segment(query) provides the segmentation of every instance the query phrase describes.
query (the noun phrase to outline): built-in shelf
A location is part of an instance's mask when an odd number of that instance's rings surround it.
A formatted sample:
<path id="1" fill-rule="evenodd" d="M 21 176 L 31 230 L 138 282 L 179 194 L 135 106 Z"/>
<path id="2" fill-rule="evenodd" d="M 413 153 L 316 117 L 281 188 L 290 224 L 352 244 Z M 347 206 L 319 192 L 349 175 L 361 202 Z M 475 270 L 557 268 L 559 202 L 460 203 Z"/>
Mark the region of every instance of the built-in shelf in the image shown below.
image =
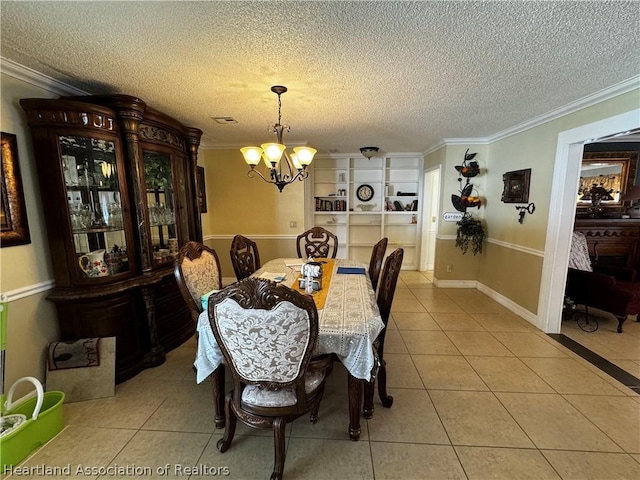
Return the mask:
<path id="1" fill-rule="evenodd" d="M 400 247 L 405 249 L 403 269 L 416 269 L 419 261 L 418 248 L 421 231 L 420 203 L 422 195 L 423 162 L 420 155 L 396 155 L 370 159 L 346 156 L 317 156 L 312 165 L 307 185 L 306 224 L 322 226 L 338 236 L 340 243 L 338 258 L 349 258 L 367 263 L 370 258 L 372 247 L 382 237 L 389 237 L 388 253 Z M 357 195 L 358 188 L 364 184 L 369 185 L 374 192 L 370 200 L 360 200 Z M 415 200 L 417 210 L 397 210 L 400 206 L 412 205 Z M 368 205 L 372 205 L 371 210 L 361 210 Z"/>

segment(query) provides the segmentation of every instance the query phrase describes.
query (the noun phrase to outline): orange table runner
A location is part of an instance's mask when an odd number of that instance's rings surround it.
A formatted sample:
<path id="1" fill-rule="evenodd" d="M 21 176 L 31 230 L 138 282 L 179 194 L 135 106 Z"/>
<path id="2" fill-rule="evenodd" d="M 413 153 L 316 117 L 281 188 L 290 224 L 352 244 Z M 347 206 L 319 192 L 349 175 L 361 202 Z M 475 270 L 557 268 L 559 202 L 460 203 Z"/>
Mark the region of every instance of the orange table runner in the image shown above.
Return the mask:
<path id="1" fill-rule="evenodd" d="M 318 310 L 323 309 L 326 300 L 335 263 L 335 259 L 326 259 L 319 258 L 313 260 L 322 263 L 322 289 L 313 293 L 312 296 Z M 291 286 L 292 289 L 304 294 L 306 293 L 304 289 L 299 288 L 299 280 L 301 277 L 301 273 L 299 273 Z"/>

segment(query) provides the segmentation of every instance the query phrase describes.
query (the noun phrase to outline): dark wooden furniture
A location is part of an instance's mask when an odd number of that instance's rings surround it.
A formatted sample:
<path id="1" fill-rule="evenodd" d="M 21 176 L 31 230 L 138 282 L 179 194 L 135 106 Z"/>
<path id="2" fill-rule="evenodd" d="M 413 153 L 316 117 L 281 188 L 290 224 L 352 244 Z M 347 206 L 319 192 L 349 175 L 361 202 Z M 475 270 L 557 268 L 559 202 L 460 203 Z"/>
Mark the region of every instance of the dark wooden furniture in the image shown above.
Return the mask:
<path id="1" fill-rule="evenodd" d="M 230 258 L 236 277 L 238 281 L 248 277 L 261 267 L 260 259 L 257 244 L 247 237 L 240 235 L 235 235 L 232 241 L 230 249 Z"/>
<path id="2" fill-rule="evenodd" d="M 187 305 L 191 311 L 193 322 L 197 323 L 198 317 L 203 310 L 202 303 L 202 296 L 214 290 L 222 289 L 222 278 L 219 260 L 216 251 L 199 242 L 188 241 L 181 249 L 174 262 L 174 275 L 180 291 Z"/>
<path id="3" fill-rule="evenodd" d="M 388 238 L 384 237 L 375 244 L 372 251 L 368 272 L 372 285 L 374 292 L 376 291 L 379 278 L 383 263 L 384 257 L 388 243 Z"/>
<path id="4" fill-rule="evenodd" d="M 58 99 L 21 99 L 32 135 L 55 284 L 48 298 L 56 304 L 62 340 L 110 336 L 116 336 L 116 382 L 122 382 L 148 367 L 162 364 L 166 352 L 180 345 L 195 332 L 195 324 L 177 286 L 173 273 L 173 259 L 180 246 L 191 240 L 201 241 L 202 237 L 195 178 L 198 145 L 202 131 L 188 127 L 152 108 L 136 97 L 124 95 L 65 97 Z"/>
<path id="5" fill-rule="evenodd" d="M 247 278 L 228 287 L 210 297 L 208 309 L 212 331 L 233 377 L 233 390 L 225 396 L 225 433 L 216 446 L 222 454 L 229 449 L 235 433 L 237 419 L 254 428 L 272 428 L 274 437 L 275 459 L 271 480 L 282 479 L 286 449 L 285 430 L 288 422 L 310 412 L 312 424 L 316 422 L 325 384 L 325 379 L 331 366 L 331 356 L 327 355 L 323 360 L 311 360 L 318 338 L 318 313 L 312 298 L 273 282 L 258 278 Z M 263 328 L 254 327 L 257 321 Z"/>
<path id="6" fill-rule="evenodd" d="M 195 241 L 189 241 L 183 246 L 174 262 L 174 274 L 177 284 L 185 302 L 190 309 L 193 323 L 197 324 L 199 315 L 203 312 L 202 296 L 214 290 L 222 289 L 222 279 L 219 259 L 215 250 Z M 213 373 L 212 392 L 214 403 L 214 417 L 216 428 L 224 428 L 224 396 L 225 374 L 224 365 L 220 365 Z"/>
<path id="7" fill-rule="evenodd" d="M 309 229 L 298 236 L 296 241 L 297 253 L 299 258 L 336 258 L 338 247 L 338 237 L 330 231 L 322 227 L 316 226 Z"/>
<path id="8" fill-rule="evenodd" d="M 636 279 L 637 270 L 611 266 L 603 266 L 595 264 L 589 269 L 589 254 L 586 239 L 580 232 L 573 232 L 571 250 L 566 289 L 566 295 L 575 305 L 585 305 L 585 313 L 576 312 L 578 323 L 584 330 L 591 331 L 597 329 L 597 320 L 590 320 L 589 307 L 612 313 L 618 320 L 617 332 L 622 333 L 624 323 L 628 315 L 636 315 L 640 313 L 640 282 Z"/>
<path id="9" fill-rule="evenodd" d="M 640 269 L 640 219 L 617 219 L 595 218 L 576 218 L 574 227 L 574 231 L 583 233 L 586 237 L 591 259 L 595 264 L 606 266 L 616 266 L 635 269 Z"/>
<path id="10" fill-rule="evenodd" d="M 377 380 L 380 400 L 385 408 L 390 408 L 393 403 L 393 397 L 387 394 L 386 385 L 386 364 L 384 358 L 384 344 L 387 327 L 398 278 L 401 269 L 404 252 L 403 248 L 398 248 L 391 254 L 386 259 L 381 277 L 377 299 L 377 303 L 381 318 L 385 326 L 374 343 L 374 348 L 377 353 L 379 364 L 379 368 L 377 374 L 377 378 L 373 379 L 369 382 L 364 382 L 364 392 L 363 413 L 365 418 L 370 419 L 373 415 L 373 410 L 374 384 Z"/>

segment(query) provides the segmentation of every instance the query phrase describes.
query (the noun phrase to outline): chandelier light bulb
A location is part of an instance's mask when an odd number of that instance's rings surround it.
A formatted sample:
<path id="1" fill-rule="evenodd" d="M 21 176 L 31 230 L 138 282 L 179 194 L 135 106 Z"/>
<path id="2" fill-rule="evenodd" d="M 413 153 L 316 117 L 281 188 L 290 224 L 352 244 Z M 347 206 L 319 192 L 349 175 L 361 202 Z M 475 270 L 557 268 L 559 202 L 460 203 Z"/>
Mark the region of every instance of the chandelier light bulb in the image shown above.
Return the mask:
<path id="1" fill-rule="evenodd" d="M 317 150 L 309 147 L 294 147 L 293 150 L 297 156 L 299 161 L 302 166 L 306 166 L 310 165 Z"/>
<path id="2" fill-rule="evenodd" d="M 269 166 L 275 166 L 279 163 L 286 146 L 278 143 L 266 143 L 261 145 L 265 161 L 269 162 Z"/>
<path id="3" fill-rule="evenodd" d="M 303 167 L 299 160 L 298 155 L 297 153 L 293 153 L 291 156 L 291 160 L 294 167 L 298 170 L 302 170 L 304 168 Z"/>
<path id="4" fill-rule="evenodd" d="M 250 166 L 255 166 L 259 164 L 262 157 L 262 149 L 258 147 L 252 146 L 247 146 L 249 147 L 244 147 L 240 149 L 242 153 L 247 164 L 252 165 Z"/>

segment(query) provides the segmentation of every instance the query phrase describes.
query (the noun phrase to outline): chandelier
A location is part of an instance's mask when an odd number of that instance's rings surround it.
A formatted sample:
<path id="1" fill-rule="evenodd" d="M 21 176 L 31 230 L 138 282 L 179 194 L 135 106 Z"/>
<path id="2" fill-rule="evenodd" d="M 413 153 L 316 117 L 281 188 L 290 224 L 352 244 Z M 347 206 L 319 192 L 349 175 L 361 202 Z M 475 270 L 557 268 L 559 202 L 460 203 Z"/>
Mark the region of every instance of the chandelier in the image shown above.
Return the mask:
<path id="1" fill-rule="evenodd" d="M 306 168 L 310 165 L 316 152 L 312 147 L 294 147 L 291 156 L 286 151 L 286 147 L 283 143 L 282 138 L 283 131 L 290 132 L 290 127 L 281 123 L 281 95 L 288 91 L 286 86 L 274 85 L 270 90 L 278 95 L 278 118 L 277 123 L 269 127 L 269 131 L 277 135 L 277 143 L 264 143 L 260 147 L 252 146 L 240 148 L 246 162 L 250 167 L 248 175 L 251 179 L 257 174 L 266 182 L 275 184 L 281 193 L 283 188 L 297 179 L 304 180 L 308 175 Z M 268 178 L 256 169 L 262 159 L 269 172 Z"/>

